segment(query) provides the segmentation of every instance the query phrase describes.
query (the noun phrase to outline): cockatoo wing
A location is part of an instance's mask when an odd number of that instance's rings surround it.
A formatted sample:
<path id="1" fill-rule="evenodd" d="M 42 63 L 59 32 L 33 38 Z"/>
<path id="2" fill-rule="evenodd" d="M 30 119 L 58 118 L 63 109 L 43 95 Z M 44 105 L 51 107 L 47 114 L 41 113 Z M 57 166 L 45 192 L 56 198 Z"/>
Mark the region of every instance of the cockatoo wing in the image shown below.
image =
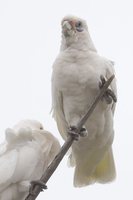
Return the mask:
<path id="1" fill-rule="evenodd" d="M 56 84 L 54 83 L 55 79 L 54 81 L 54 76 L 52 78 L 52 106 L 53 116 L 56 121 L 58 129 L 60 133 L 64 140 L 66 140 L 67 136 L 66 130 L 68 129 L 68 126 L 65 118 L 63 104 L 63 96 L 62 92 L 57 89 L 59 88 L 55 88 Z M 54 73 L 52 74 L 54 75 Z"/>
<path id="2" fill-rule="evenodd" d="M 6 153 L 1 156 L 0 157 L 0 192 L 11 183 L 11 179 L 15 171 L 16 165 L 17 165 L 18 153 L 16 150 L 12 150 L 12 151 Z"/>
<path id="3" fill-rule="evenodd" d="M 51 159 L 50 162 L 52 161 L 55 156 L 56 156 L 60 149 L 61 148 L 58 140 L 50 133 L 46 131 L 45 132 L 45 137 L 47 140 L 46 139 L 47 146 L 51 146 L 50 147 L 50 148 L 47 147 L 49 150 L 48 154 L 49 153 L 48 157 Z M 50 145 L 49 144 L 50 142 Z"/>
<path id="4" fill-rule="evenodd" d="M 37 164 L 39 168 L 40 154 L 39 156 L 40 151 L 38 150 L 38 146 L 36 145 L 33 146 L 33 144 L 28 146 L 27 145 L 20 148 L 19 153 L 18 151 L 18 155 L 17 164 L 13 175 L 12 180 L 13 183 L 29 179 L 30 179 L 32 175 L 33 181 L 35 176 L 36 178 L 36 174 L 34 174 L 34 172 L 35 168 L 36 170 Z"/>
<path id="5" fill-rule="evenodd" d="M 9 185 L 13 183 L 22 182 L 20 181 L 27 180 L 34 180 L 39 177 L 40 177 L 43 170 L 43 165 L 40 160 L 43 159 L 41 156 L 42 156 L 42 154 L 39 145 L 34 142 L 30 142 L 29 144 L 24 145 L 24 144 L 19 147 L 19 146 L 13 149 L 15 150 L 9 150 L 5 152 L 4 153 L 0 158 L 0 167 L 0 191 L 1 191 Z M 34 171 L 37 167 L 37 173 L 34 173 Z M 40 170 L 39 172 L 39 168 L 40 166 Z M 41 166 L 40 164 L 41 162 Z"/>
<path id="6" fill-rule="evenodd" d="M 43 165 L 43 171 L 44 171 L 54 158 L 57 154 L 59 152 L 60 146 L 59 142 L 58 141 L 50 132 L 43 130 L 41 130 L 39 134 L 39 130 L 37 135 L 36 132 L 35 134 L 33 130 L 33 134 L 34 140 L 39 144 L 37 145 L 41 146 L 41 151 L 43 155 L 42 160 L 44 164 Z"/>

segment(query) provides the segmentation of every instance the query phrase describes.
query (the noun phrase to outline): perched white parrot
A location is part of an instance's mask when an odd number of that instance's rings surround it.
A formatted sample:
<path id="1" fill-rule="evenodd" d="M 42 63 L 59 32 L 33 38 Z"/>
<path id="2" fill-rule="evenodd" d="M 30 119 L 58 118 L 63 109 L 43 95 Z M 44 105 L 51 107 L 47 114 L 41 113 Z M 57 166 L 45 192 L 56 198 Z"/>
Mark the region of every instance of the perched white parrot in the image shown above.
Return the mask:
<path id="1" fill-rule="evenodd" d="M 0 156 L 0 200 L 24 200 L 27 195 L 29 191 L 30 183 L 31 181 L 35 181 L 41 178 L 42 174 L 58 152 L 60 148 L 59 142 L 57 140 L 52 134 L 44 130 L 42 126 L 38 121 L 30 120 L 23 120 L 13 127 L 13 129 L 7 129 L 5 134 L 6 138 L 5 143 L 1 146 L 0 151 L 1 149 Z"/>
<path id="2" fill-rule="evenodd" d="M 52 107 L 53 111 L 53 115 L 56 121 L 60 133 L 65 140 L 67 139 L 68 131 L 71 132 L 77 124 L 81 118 L 86 112 L 89 105 L 93 102 L 94 98 L 98 93 L 100 89 L 104 84 L 106 79 L 110 77 L 114 73 L 113 62 L 99 55 L 91 39 L 86 22 L 84 20 L 74 16 L 66 16 L 62 21 L 62 40 L 60 52 L 53 65 L 52 84 L 52 97 L 53 103 Z M 116 98 L 116 80 L 113 80 L 110 87 L 102 99 L 98 104 L 90 118 L 87 121 L 81 131 L 82 136 L 85 132 L 87 137 L 79 137 L 79 141 L 74 141 L 69 159 L 70 165 L 75 167 L 74 182 L 74 187 L 82 187 L 96 182 L 103 183 L 112 181 L 116 175 L 112 149 L 112 144 L 114 136 L 113 124 L 113 120 Z"/>

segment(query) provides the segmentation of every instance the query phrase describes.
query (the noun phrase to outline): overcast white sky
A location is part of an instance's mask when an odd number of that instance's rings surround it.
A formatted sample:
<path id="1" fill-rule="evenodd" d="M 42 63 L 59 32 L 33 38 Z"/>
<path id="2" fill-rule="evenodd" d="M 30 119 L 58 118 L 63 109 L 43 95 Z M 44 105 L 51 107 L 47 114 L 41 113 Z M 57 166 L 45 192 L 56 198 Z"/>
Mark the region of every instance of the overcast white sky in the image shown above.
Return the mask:
<path id="1" fill-rule="evenodd" d="M 118 90 L 118 101 L 115 119 L 115 138 L 113 147 L 117 171 L 117 178 L 113 183 L 105 185 L 97 184 L 80 189 L 76 189 L 72 187 L 73 169 L 66 166 L 67 158 L 64 159 L 57 170 L 48 183 L 48 190 L 40 195 L 36 200 L 48 199 L 46 200 L 61 199 L 67 200 L 74 198 L 77 200 L 95 200 L 99 199 L 106 200 L 118 199 L 125 200 L 125 199 L 132 200 L 133 198 L 132 186 L 133 170 L 133 157 L 131 152 L 133 144 L 133 129 L 132 131 L 133 115 L 132 107 L 133 97 L 133 91 L 132 87 L 133 81 L 133 60 L 132 56 L 133 52 L 133 0 L 65 0 L 50 0 L 46 1 L 42 0 L 0 0 L 0 134 L 0 142 L 4 137 L 4 131 L 7 127 L 11 127 L 20 120 L 26 118 L 37 119 L 43 123 L 45 128 L 53 133 L 60 140 L 61 144 L 63 142 L 58 132 L 54 121 L 49 113 L 51 106 L 51 80 L 52 64 L 59 51 L 61 37 L 60 22 L 63 17 L 67 14 L 73 14 L 81 17 L 87 20 L 90 32 L 93 40 L 100 54 L 115 61 Z"/>

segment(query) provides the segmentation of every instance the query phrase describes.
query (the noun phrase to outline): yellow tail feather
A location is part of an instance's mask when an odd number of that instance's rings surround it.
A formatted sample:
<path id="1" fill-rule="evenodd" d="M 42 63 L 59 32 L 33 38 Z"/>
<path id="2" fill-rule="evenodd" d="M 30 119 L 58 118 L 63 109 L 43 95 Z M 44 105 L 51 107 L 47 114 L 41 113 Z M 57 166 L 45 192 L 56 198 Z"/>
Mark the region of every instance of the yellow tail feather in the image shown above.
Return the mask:
<path id="1" fill-rule="evenodd" d="M 87 161 L 87 166 L 85 166 L 80 163 L 80 165 L 78 164 L 75 169 L 74 184 L 75 187 L 81 187 L 92 184 L 96 182 L 103 183 L 112 182 L 115 177 L 116 176 L 114 160 L 112 150 L 112 148 L 110 148 L 105 154 L 103 158 L 98 164 L 94 170 L 94 167 L 96 166 L 92 166 L 92 163 L 94 162 L 89 161 L 89 164 Z M 93 170 L 93 172 L 90 171 Z"/>

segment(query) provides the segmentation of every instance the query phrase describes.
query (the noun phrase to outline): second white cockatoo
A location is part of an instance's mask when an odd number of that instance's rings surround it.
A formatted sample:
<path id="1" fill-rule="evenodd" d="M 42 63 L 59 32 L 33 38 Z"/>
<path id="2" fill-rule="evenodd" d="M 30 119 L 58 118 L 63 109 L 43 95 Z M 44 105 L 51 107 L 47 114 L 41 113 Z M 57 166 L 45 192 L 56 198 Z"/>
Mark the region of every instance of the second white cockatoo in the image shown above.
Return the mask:
<path id="1" fill-rule="evenodd" d="M 91 39 L 86 22 L 85 20 L 72 16 L 67 16 L 61 21 L 62 31 L 62 39 L 60 52 L 53 65 L 52 84 L 53 115 L 56 121 L 60 133 L 66 141 L 68 134 L 73 134 L 75 127 L 83 115 L 86 113 L 87 109 L 92 102 L 107 79 L 114 73 L 113 62 L 99 55 Z M 112 148 L 112 144 L 114 136 L 113 121 L 116 98 L 116 80 L 113 80 L 110 87 L 96 107 L 91 116 L 86 122 L 84 126 L 81 130 L 81 136 L 86 135 L 86 137 L 79 137 L 78 141 L 74 141 L 72 145 L 70 157 L 69 156 L 70 165 L 75 167 L 74 182 L 74 186 L 79 187 L 85 186 L 96 182 L 105 183 L 112 181 L 116 175 L 113 155 Z"/>
<path id="2" fill-rule="evenodd" d="M 44 130 L 42 125 L 38 121 L 30 120 L 21 121 L 11 129 L 7 129 L 5 135 L 5 143 L 0 146 L 0 200 L 24 200 L 29 192 L 30 184 L 33 181 L 38 181 L 41 177 L 43 173 L 54 158 L 60 149 L 60 145 L 57 139 L 49 132 Z"/>

